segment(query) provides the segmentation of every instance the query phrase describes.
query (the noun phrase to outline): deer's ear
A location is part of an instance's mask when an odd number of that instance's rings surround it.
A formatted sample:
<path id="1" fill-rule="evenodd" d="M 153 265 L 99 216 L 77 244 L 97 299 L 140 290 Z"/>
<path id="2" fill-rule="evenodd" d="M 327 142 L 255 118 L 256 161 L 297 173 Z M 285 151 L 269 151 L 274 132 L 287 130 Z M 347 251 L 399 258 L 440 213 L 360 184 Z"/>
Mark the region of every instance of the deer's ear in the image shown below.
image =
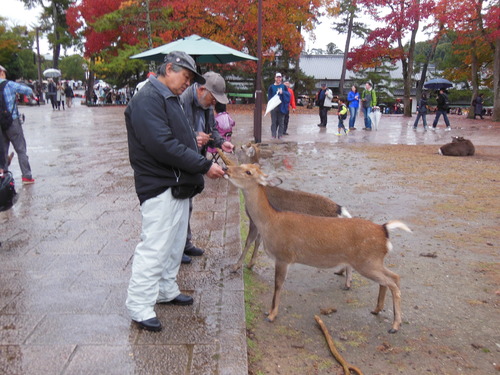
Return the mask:
<path id="1" fill-rule="evenodd" d="M 267 186 L 271 186 L 273 187 L 281 185 L 283 182 L 284 181 L 280 178 L 276 176 L 268 176 L 266 179 Z"/>

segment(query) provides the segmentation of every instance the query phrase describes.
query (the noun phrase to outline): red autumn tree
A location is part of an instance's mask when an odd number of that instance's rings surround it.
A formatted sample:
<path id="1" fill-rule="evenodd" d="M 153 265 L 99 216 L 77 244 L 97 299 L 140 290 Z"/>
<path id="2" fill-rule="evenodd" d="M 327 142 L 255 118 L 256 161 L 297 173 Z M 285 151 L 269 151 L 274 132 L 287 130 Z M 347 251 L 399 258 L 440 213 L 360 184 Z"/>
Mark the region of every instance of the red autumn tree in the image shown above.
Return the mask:
<path id="1" fill-rule="evenodd" d="M 256 53 L 257 37 L 257 1 L 241 2 L 234 0 L 221 1 L 217 0 L 150 0 L 146 2 L 137 0 L 122 1 L 118 0 L 84 0 L 78 5 L 74 5 L 68 12 L 68 23 L 73 32 L 80 32 L 85 39 L 85 54 L 89 55 L 126 44 L 135 45 L 140 44 L 146 46 L 148 26 L 151 28 L 154 47 L 196 33 L 239 50 L 245 50 L 250 53 Z M 298 56 L 302 50 L 303 42 L 301 29 L 312 30 L 322 0 L 271 0 L 263 2 L 263 43 L 265 54 L 271 58 L 278 51 L 291 56 Z M 148 25 L 144 3 L 149 3 L 150 21 Z M 154 21 L 161 20 L 165 21 L 162 27 L 155 26 Z M 166 8 L 169 13 L 152 11 Z M 116 14 L 111 18 L 109 14 Z"/>
<path id="2" fill-rule="evenodd" d="M 410 92 L 413 85 L 413 74 L 415 42 L 420 23 L 428 18 L 434 5 L 433 0 L 358 0 L 357 4 L 376 21 L 382 24 L 371 32 L 363 45 L 349 53 L 348 69 L 357 70 L 376 67 L 388 60 L 394 63 L 400 61 L 402 65 L 404 88 L 404 116 L 411 116 Z"/>

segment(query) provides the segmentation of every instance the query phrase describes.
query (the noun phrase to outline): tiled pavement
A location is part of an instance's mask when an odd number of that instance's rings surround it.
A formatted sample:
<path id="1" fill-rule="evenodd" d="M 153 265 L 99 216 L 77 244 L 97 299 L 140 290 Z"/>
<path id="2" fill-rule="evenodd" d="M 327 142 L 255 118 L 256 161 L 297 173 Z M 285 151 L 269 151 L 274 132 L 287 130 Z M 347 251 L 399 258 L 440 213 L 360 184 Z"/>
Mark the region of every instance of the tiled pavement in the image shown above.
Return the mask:
<path id="1" fill-rule="evenodd" d="M 19 200 L 12 210 L 0 214 L 0 373 L 16 375 L 41 374 L 247 374 L 247 366 L 242 274 L 232 275 L 226 267 L 236 260 L 241 250 L 239 231 L 239 198 L 235 188 L 225 180 L 208 180 L 205 191 L 195 199 L 192 226 L 196 244 L 208 250 L 206 256 L 194 258 L 192 264 L 182 266 L 179 276 L 181 290 L 194 296 L 195 304 L 187 307 L 157 306 L 156 310 L 165 328 L 158 334 L 140 330 L 131 322 L 124 306 L 133 253 L 140 233 L 140 214 L 128 157 L 123 112 L 125 107 L 91 108 L 78 105 L 65 111 L 53 111 L 49 106 L 22 108 L 26 116 L 25 131 L 35 184 L 22 187 L 16 157 L 11 168 L 16 178 Z"/>

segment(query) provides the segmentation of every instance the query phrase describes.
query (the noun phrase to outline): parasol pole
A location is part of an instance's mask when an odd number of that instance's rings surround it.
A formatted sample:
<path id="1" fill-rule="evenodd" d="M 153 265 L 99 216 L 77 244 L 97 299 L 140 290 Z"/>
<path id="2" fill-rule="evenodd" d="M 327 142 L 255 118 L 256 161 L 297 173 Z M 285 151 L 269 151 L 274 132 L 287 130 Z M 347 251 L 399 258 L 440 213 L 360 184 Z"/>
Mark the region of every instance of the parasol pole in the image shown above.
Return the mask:
<path id="1" fill-rule="evenodd" d="M 255 99 L 254 122 L 254 133 L 255 143 L 261 143 L 262 123 L 262 0 L 258 0 L 258 29 L 257 52 L 257 73 L 256 84 Z"/>

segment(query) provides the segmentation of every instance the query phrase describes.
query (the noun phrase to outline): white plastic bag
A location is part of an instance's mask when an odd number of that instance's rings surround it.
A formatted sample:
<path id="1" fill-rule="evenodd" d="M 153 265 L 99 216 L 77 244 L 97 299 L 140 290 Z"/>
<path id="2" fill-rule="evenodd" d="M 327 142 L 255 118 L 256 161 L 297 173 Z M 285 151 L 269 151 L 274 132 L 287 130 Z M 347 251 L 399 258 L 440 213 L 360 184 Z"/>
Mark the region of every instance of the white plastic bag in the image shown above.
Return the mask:
<path id="1" fill-rule="evenodd" d="M 269 100 L 267 104 L 266 111 L 264 116 L 265 116 L 271 111 L 279 105 L 281 104 L 281 99 L 280 99 L 278 94 L 277 94 Z"/>

